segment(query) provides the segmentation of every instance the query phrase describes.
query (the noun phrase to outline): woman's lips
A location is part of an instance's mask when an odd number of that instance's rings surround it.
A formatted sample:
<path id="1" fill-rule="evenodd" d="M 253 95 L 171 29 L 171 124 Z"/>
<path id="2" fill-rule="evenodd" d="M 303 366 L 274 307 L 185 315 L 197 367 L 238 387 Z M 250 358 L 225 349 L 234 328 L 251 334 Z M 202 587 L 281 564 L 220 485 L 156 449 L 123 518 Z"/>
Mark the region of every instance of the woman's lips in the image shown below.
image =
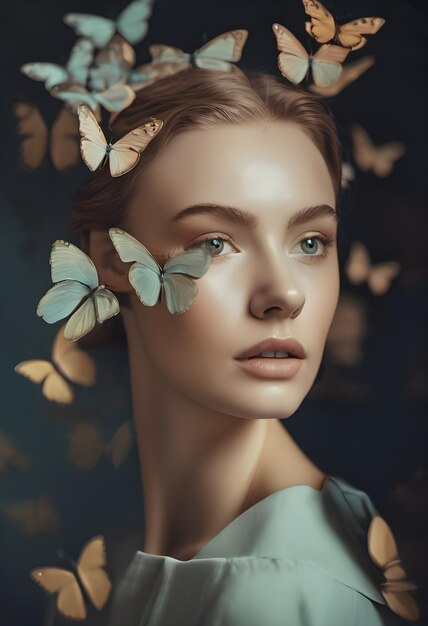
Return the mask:
<path id="1" fill-rule="evenodd" d="M 290 357 L 279 358 L 275 357 L 251 357 L 253 358 L 236 359 L 239 364 L 246 370 L 257 377 L 264 378 L 276 378 L 285 379 L 290 378 L 296 374 L 299 371 L 302 364 L 302 359 Z"/>

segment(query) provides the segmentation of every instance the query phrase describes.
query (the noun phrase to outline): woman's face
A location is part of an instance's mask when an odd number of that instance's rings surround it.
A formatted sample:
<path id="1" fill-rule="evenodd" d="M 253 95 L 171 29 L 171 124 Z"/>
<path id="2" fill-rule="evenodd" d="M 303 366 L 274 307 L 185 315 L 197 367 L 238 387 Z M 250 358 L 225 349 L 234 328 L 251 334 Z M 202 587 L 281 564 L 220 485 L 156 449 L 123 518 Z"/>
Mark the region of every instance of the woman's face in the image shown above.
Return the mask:
<path id="1" fill-rule="evenodd" d="M 289 221 L 304 209 L 320 205 L 335 208 L 334 188 L 323 157 L 309 137 L 294 123 L 273 122 L 215 126 L 185 132 L 172 141 L 141 176 L 122 227 L 146 246 L 162 267 L 169 256 L 197 245 L 212 252 L 214 259 L 205 275 L 196 280 L 199 292 L 193 305 L 182 315 L 170 315 L 163 301 L 152 307 L 144 306 L 134 293 L 131 300 L 141 345 L 148 365 L 169 389 L 210 410 L 244 418 L 286 418 L 294 413 L 310 389 L 316 376 L 339 296 L 339 275 L 336 242 L 337 223 L 335 214 L 327 212 L 290 226 Z M 303 345 L 306 355 L 298 372 L 290 378 L 259 378 L 242 367 L 235 357 L 259 341 L 272 336 L 283 338 L 293 337 Z M 213 205 L 233 208 L 229 213 L 246 212 L 254 222 L 252 226 L 228 218 L 213 209 Z M 186 215 L 183 210 L 200 204 L 201 211 Z M 323 243 L 324 239 L 333 241 L 330 247 Z"/>

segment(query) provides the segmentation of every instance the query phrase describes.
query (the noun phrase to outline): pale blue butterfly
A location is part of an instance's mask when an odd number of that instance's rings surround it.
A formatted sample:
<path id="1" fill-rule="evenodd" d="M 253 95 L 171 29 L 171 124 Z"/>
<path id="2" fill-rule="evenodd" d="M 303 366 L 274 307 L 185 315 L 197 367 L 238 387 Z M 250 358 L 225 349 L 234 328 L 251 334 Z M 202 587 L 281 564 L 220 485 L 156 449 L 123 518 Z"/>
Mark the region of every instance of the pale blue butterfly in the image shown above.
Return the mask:
<path id="1" fill-rule="evenodd" d="M 54 323 L 72 314 L 64 329 L 64 337 L 69 340 L 76 341 L 91 331 L 97 322 L 101 323 L 119 313 L 119 302 L 113 293 L 100 284 L 96 268 L 91 259 L 82 251 L 72 244 L 62 240 L 56 240 L 52 246 L 50 260 L 52 280 L 55 284 L 41 299 L 37 308 L 37 315 L 49 323 Z"/>
<path id="2" fill-rule="evenodd" d="M 101 48 L 107 44 L 112 38 L 116 31 L 132 44 L 137 43 L 143 39 L 147 32 L 148 28 L 148 19 L 152 12 L 152 8 L 153 0 L 134 0 L 122 11 L 116 21 L 100 16 L 81 13 L 69 13 L 65 15 L 63 19 L 65 23 L 73 28 L 78 35 L 82 35 L 90 39 L 96 47 Z"/>
<path id="3" fill-rule="evenodd" d="M 206 273 L 213 259 L 212 255 L 207 251 L 201 248 L 188 250 L 168 259 L 163 268 L 158 264 L 146 247 L 129 234 L 118 228 L 109 228 L 110 237 L 122 261 L 127 262 L 135 261 L 129 271 L 129 280 L 141 302 L 146 306 L 154 306 L 158 301 L 160 296 L 164 291 L 166 306 L 169 312 L 174 315 L 183 313 L 190 308 L 195 300 L 198 290 L 196 283 L 191 277 L 199 278 Z"/>
<path id="4" fill-rule="evenodd" d="M 71 81 L 83 85 L 87 82 L 88 69 L 92 62 L 93 58 L 93 43 L 87 39 L 81 38 L 76 43 L 72 49 L 69 59 L 65 67 L 53 63 L 39 62 L 26 63 L 20 67 L 21 72 L 34 80 L 43 81 L 46 88 L 49 92 L 55 86 Z"/>

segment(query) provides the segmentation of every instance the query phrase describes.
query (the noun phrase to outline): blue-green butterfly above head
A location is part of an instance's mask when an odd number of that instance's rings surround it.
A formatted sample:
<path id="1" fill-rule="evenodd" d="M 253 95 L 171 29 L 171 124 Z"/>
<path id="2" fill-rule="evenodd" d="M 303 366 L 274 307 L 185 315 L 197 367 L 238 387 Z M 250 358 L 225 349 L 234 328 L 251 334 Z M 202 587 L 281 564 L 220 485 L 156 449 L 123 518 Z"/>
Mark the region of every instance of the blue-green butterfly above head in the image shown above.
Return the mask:
<path id="1" fill-rule="evenodd" d="M 152 12 L 153 0 L 134 0 L 121 12 L 116 20 L 112 20 L 104 17 L 90 14 L 78 13 L 67 13 L 63 19 L 65 23 L 73 28 L 77 34 L 86 37 L 92 41 L 97 48 L 103 48 L 112 38 L 117 32 L 121 35 L 131 44 L 135 44 L 141 41 L 147 33 L 148 27 L 148 19 Z"/>
<path id="2" fill-rule="evenodd" d="M 237 62 L 241 59 L 242 51 L 248 36 L 248 31 L 244 29 L 236 29 L 238 30 L 229 31 L 217 36 L 192 53 L 187 53 L 178 48 L 161 44 L 154 44 L 149 47 L 149 51 L 152 57 L 152 61 L 157 64 L 162 63 L 175 64 L 177 72 L 188 67 L 193 64 L 204 69 L 220 70 L 229 72 L 234 71 L 240 71 L 232 64 Z"/>
<path id="3" fill-rule="evenodd" d="M 213 260 L 213 256 L 206 250 L 199 248 L 191 249 L 180 253 L 169 259 L 162 268 L 143 244 L 124 231 L 118 228 L 109 228 L 109 235 L 122 261 L 127 262 L 134 262 L 129 271 L 129 280 L 141 302 L 146 306 L 154 306 L 164 291 L 166 307 L 171 314 L 176 315 L 183 313 L 191 307 L 194 302 L 198 292 L 198 288 L 193 278 L 199 278 L 205 274 Z"/>
<path id="4" fill-rule="evenodd" d="M 72 244 L 62 240 L 56 240 L 52 246 L 50 260 L 52 280 L 55 284 L 41 299 L 37 308 L 37 315 L 49 323 L 54 323 L 72 314 L 64 329 L 64 337 L 69 340 L 76 341 L 91 331 L 95 326 L 97 322 L 101 323 L 119 313 L 119 303 L 114 294 L 103 285 L 100 285 L 96 268 L 91 259 L 82 251 Z"/>

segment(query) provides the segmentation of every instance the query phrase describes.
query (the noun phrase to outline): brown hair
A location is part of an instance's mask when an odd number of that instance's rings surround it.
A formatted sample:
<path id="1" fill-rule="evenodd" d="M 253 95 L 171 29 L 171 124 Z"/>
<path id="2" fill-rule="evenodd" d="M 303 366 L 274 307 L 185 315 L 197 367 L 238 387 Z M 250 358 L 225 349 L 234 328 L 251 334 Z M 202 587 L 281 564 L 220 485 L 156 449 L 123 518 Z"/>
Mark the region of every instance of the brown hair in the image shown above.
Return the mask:
<path id="1" fill-rule="evenodd" d="M 266 73 L 240 70 L 230 73 L 193 67 L 156 81 L 138 92 L 135 101 L 117 117 L 112 127 L 114 141 L 152 117 L 160 118 L 164 123 L 163 128 L 142 153 L 138 165 L 127 174 L 116 178 L 111 177 L 108 166 L 97 172 L 74 194 L 71 223 L 72 229 L 80 234 L 83 247 L 87 247 L 88 233 L 91 229 L 105 230 L 120 223 L 126 212 L 133 185 L 141 170 L 151 162 L 173 138 L 189 129 L 213 125 L 220 123 L 234 124 L 255 121 L 294 121 L 308 134 L 323 156 L 333 182 L 338 206 L 341 190 L 341 150 L 334 120 L 324 105 L 322 97 L 290 84 L 281 79 Z"/>

